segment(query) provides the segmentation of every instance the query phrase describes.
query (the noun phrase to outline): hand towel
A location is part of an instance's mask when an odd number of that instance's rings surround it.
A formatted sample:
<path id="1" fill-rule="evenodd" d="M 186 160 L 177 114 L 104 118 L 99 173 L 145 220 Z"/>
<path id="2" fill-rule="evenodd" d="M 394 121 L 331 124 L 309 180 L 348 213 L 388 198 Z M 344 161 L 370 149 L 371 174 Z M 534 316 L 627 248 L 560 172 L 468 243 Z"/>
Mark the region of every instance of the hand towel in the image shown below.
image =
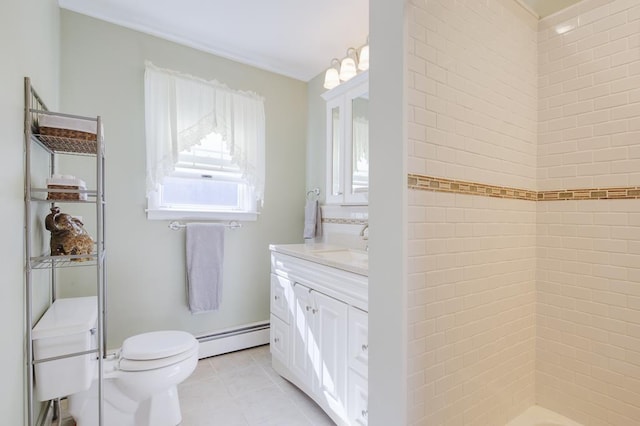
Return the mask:
<path id="1" fill-rule="evenodd" d="M 221 302 L 224 252 L 224 236 L 225 226 L 221 224 L 210 224 L 188 223 L 186 227 L 186 248 L 188 305 L 191 313 L 198 313 L 217 310 Z"/>
<path id="2" fill-rule="evenodd" d="M 307 200 L 305 206 L 305 215 L 304 224 L 303 239 L 311 239 L 319 236 L 318 231 L 318 226 L 320 215 L 320 209 L 319 204 L 317 200 Z"/>

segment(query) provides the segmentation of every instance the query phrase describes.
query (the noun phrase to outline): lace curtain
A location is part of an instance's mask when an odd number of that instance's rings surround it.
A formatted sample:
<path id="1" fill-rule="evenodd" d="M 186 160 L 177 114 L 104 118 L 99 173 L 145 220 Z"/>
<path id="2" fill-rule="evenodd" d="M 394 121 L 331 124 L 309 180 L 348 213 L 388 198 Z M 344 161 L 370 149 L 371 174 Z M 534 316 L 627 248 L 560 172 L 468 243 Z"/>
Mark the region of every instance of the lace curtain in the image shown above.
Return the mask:
<path id="1" fill-rule="evenodd" d="M 217 81 L 207 81 L 172 71 L 159 68 L 147 61 L 145 71 L 145 119 L 147 158 L 147 196 L 158 190 L 164 178 L 173 172 L 178 158 L 178 153 L 200 143 L 201 139 L 213 132 L 220 134 L 225 142 L 235 164 L 239 166 L 245 179 L 251 186 L 259 204 L 263 202 L 265 167 L 265 126 L 264 99 L 254 93 L 232 90 Z"/>

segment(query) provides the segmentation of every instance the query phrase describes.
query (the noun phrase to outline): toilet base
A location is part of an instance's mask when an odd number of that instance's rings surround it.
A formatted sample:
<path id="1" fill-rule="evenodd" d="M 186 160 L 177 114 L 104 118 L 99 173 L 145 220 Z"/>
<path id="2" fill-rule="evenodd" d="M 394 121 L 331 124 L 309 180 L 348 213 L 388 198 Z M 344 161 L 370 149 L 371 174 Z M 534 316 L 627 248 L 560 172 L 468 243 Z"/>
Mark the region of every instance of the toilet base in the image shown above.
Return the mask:
<path id="1" fill-rule="evenodd" d="M 114 425 L 123 426 L 178 426 L 182 420 L 177 388 L 173 386 L 144 401 L 137 403 L 125 395 L 109 380 L 103 380 L 103 425 L 108 426 Z M 94 381 L 89 390 L 69 396 L 69 411 L 78 426 L 98 426 L 98 383 Z"/>

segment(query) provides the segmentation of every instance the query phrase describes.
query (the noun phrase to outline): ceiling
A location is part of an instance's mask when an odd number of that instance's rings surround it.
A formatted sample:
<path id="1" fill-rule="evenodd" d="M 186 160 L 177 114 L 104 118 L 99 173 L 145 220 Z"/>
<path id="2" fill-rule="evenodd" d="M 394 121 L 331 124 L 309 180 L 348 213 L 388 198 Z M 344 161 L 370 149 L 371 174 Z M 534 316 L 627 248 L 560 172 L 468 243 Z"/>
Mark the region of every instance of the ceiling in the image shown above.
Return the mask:
<path id="1" fill-rule="evenodd" d="M 213 54 L 298 79 L 307 82 L 330 66 L 331 59 L 344 57 L 349 46 L 357 48 L 367 43 L 368 31 L 369 0 L 132 0 L 59 0 L 60 7 L 196 48 Z"/>
<path id="2" fill-rule="evenodd" d="M 581 1 L 582 0 L 520 0 L 524 3 L 531 9 L 541 18 L 543 18 L 557 12 Z"/>
<path id="3" fill-rule="evenodd" d="M 369 0 L 142 0 L 59 0 L 60 7 L 192 47 L 223 57 L 307 82 L 329 67 L 332 58 L 343 58 L 349 47 L 360 47 L 366 43 L 368 35 Z M 543 18 L 580 0 L 520 0 Z"/>

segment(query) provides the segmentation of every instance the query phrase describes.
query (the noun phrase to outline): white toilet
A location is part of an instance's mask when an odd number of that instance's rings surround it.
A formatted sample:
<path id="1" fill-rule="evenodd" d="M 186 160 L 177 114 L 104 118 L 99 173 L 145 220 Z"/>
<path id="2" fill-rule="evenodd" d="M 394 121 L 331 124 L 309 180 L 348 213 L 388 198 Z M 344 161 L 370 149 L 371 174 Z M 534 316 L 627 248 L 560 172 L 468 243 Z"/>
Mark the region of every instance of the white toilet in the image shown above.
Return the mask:
<path id="1" fill-rule="evenodd" d="M 191 334 L 181 331 L 158 331 L 132 336 L 124 341 L 121 349 L 103 361 L 103 426 L 175 426 L 182 422 L 177 390 L 177 385 L 189 377 L 196 367 L 198 359 L 198 342 Z M 92 426 L 98 424 L 98 366 L 97 353 L 39 363 L 35 365 L 36 397 L 42 401 L 69 396 L 69 411 L 78 426 Z M 95 331 L 97 316 L 97 302 L 95 297 L 56 299 L 35 327 L 32 334 L 35 360 L 94 349 L 97 345 Z"/>

